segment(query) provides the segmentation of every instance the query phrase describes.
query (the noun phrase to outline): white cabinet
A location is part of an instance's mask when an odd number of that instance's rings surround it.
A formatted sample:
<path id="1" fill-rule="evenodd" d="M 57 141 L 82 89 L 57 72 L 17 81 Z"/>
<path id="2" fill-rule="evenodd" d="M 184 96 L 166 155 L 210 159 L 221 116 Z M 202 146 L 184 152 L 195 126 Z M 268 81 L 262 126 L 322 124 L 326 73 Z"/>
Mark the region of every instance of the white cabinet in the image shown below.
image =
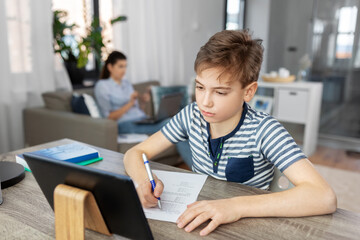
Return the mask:
<path id="1" fill-rule="evenodd" d="M 304 134 L 302 149 L 307 156 L 309 156 L 315 152 L 317 144 L 321 106 L 322 92 L 323 83 L 313 82 L 304 82 L 282 83 L 278 83 L 258 82 L 259 88 L 268 88 L 273 90 L 273 108 L 272 115 L 281 122 L 295 123 L 304 125 Z"/>
<path id="2" fill-rule="evenodd" d="M 277 108 L 277 119 L 281 121 L 288 121 L 296 123 L 306 123 L 308 102 L 309 94 L 308 90 L 294 89 L 286 89 L 278 88 L 278 96 L 277 101 L 274 102 L 277 104 L 276 110 Z"/>

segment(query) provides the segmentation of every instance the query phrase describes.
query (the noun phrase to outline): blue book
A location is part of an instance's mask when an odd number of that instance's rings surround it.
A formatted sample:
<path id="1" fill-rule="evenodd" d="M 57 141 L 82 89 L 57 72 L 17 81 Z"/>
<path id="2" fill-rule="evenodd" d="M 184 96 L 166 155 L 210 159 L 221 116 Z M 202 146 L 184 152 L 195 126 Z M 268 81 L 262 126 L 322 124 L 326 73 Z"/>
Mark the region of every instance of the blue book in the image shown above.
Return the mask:
<path id="1" fill-rule="evenodd" d="M 92 148 L 82 144 L 78 143 L 70 143 L 72 144 L 68 144 L 50 148 L 40 150 L 32 152 L 31 153 L 36 155 L 45 157 L 50 158 L 56 160 L 65 161 L 75 163 L 82 162 L 88 160 L 94 159 L 100 157 L 98 151 Z"/>

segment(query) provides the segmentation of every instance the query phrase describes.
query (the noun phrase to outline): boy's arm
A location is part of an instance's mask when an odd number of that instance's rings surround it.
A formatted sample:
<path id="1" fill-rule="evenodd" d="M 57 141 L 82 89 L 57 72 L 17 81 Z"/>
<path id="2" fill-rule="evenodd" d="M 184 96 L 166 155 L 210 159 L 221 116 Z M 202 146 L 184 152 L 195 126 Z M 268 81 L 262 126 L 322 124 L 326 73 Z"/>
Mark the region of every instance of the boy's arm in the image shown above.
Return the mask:
<path id="1" fill-rule="evenodd" d="M 140 200 L 144 207 L 151 207 L 157 205 L 157 198 L 155 197 L 160 197 L 163 189 L 163 185 L 161 181 L 154 175 L 156 186 L 154 193 L 152 193 L 151 185 L 147 175 L 142 157 L 142 153 L 145 153 L 149 159 L 153 158 L 153 157 L 169 148 L 172 144 L 162 133 L 160 130 L 143 142 L 135 146 L 126 152 L 124 158 L 124 163 L 125 169 L 127 173 L 133 180 L 138 185 L 137 189 Z"/>
<path id="2" fill-rule="evenodd" d="M 235 197 L 230 199 L 196 202 L 188 206 L 188 209 L 178 218 L 178 226 L 182 228 L 187 225 L 185 231 L 191 231 L 204 222 L 210 219 L 211 220 L 207 227 L 200 232 L 201 235 L 206 235 L 215 229 L 221 224 L 233 222 L 245 217 L 295 217 L 326 214 L 336 211 L 337 202 L 335 194 L 331 188 L 307 159 L 303 159 L 296 162 L 287 168 L 284 173 L 296 187 L 286 191 L 261 195 Z"/>
<path id="3" fill-rule="evenodd" d="M 254 217 L 259 216 L 298 217 L 305 216 L 326 214 L 335 212 L 337 207 L 337 201 L 336 196 L 333 190 L 323 178 L 315 169 L 308 159 L 303 159 L 296 162 L 287 168 L 284 173 L 295 186 L 295 187 L 286 191 L 259 196 L 264 196 L 264 199 L 252 198 L 261 202 L 255 202 L 255 206 L 257 210 L 251 208 L 247 209 L 245 217 L 254 216 Z M 265 199 L 269 202 L 266 204 L 262 201 Z"/>

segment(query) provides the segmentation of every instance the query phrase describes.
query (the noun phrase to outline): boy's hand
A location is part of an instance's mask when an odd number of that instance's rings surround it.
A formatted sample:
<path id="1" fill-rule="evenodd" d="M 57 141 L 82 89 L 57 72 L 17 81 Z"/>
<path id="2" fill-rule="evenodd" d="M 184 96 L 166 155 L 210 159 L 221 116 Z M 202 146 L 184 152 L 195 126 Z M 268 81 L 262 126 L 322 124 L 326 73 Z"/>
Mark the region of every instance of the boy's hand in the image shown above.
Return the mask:
<path id="1" fill-rule="evenodd" d="M 148 178 L 141 182 L 139 182 L 139 184 L 136 189 L 140 200 L 143 206 L 143 207 L 148 208 L 157 206 L 158 199 L 157 198 L 162 194 L 164 187 L 164 186 L 161 180 L 160 181 L 154 173 L 153 175 L 156 186 L 154 192 L 152 191 L 152 187 L 150 182 Z"/>
<path id="2" fill-rule="evenodd" d="M 187 206 L 187 210 L 179 217 L 176 223 L 179 228 L 185 227 L 185 231 L 190 232 L 200 225 L 208 220 L 211 220 L 209 224 L 205 228 L 201 230 L 200 235 L 204 236 L 215 230 L 220 224 L 235 222 L 241 218 L 240 214 L 235 211 L 236 202 L 232 199 L 220 199 L 222 200 L 201 201 L 195 202 Z"/>

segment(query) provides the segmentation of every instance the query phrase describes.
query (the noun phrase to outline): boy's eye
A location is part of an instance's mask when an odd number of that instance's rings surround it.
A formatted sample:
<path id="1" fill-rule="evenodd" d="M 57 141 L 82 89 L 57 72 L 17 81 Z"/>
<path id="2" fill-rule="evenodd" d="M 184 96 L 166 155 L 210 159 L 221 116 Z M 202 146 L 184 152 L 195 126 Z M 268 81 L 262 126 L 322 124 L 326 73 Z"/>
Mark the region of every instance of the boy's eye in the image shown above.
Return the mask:
<path id="1" fill-rule="evenodd" d="M 200 90 L 201 90 L 205 89 L 201 86 L 198 86 L 197 84 L 196 88 Z"/>
<path id="2" fill-rule="evenodd" d="M 221 92 L 217 91 L 216 93 L 220 95 L 226 95 L 228 93 L 224 92 Z"/>

